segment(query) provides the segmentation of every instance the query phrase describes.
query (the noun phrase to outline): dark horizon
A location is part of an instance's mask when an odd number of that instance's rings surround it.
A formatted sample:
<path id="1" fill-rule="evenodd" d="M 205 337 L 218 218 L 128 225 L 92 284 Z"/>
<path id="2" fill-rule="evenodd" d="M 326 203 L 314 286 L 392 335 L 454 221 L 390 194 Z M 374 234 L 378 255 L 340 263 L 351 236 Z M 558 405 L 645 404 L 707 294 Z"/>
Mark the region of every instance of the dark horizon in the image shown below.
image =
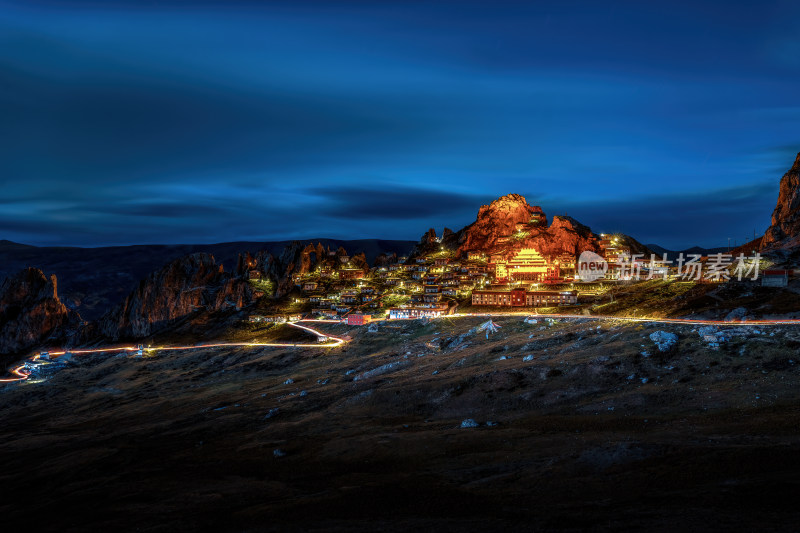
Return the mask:
<path id="1" fill-rule="evenodd" d="M 671 249 L 726 246 L 729 239 L 742 243 L 768 228 L 780 180 L 800 150 L 796 96 L 800 90 L 800 42 L 793 29 L 800 7 L 788 1 L 651 5 L 625 1 L 601 6 L 591 2 L 519 4 L 388 2 L 230 2 L 166 0 L 158 3 L 73 1 L 63 2 L 0 0 L 1 135 L 0 239 L 40 246 L 91 246 L 297 240 L 313 238 L 417 240 L 429 227 L 458 229 L 474 221 L 479 206 L 507 193 L 520 193 L 551 216 L 566 213 L 598 232 L 618 232 Z"/>

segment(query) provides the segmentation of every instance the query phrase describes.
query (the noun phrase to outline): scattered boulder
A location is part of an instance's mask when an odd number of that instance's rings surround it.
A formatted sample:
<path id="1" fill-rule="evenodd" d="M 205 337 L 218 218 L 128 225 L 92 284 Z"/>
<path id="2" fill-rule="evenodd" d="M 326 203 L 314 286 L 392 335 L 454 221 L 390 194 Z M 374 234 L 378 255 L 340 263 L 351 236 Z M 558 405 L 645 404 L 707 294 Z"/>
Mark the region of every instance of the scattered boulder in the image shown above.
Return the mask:
<path id="1" fill-rule="evenodd" d="M 707 343 L 709 348 L 718 348 L 721 343 L 726 341 L 726 335 L 713 326 L 706 326 L 698 329 L 698 333 L 702 340 Z"/>
<path id="2" fill-rule="evenodd" d="M 733 310 L 724 317 L 725 322 L 744 321 L 747 313 L 747 309 L 743 307 L 740 307 Z"/>
<path id="3" fill-rule="evenodd" d="M 650 340 L 654 342 L 660 352 L 665 352 L 670 350 L 677 344 L 678 336 L 673 333 L 662 331 L 657 331 L 649 335 Z"/>
<path id="4" fill-rule="evenodd" d="M 703 327 L 702 327 L 697 330 L 698 334 L 702 337 L 704 337 L 708 335 L 713 335 L 717 334 L 718 330 L 715 326 L 705 326 Z"/>
<path id="5" fill-rule="evenodd" d="M 404 361 L 395 361 L 365 372 L 354 377 L 353 382 L 358 381 L 381 375 L 410 365 L 407 361 L 403 360 Z"/>
<path id="6" fill-rule="evenodd" d="M 474 420 L 474 419 L 469 418 L 462 421 L 460 427 L 463 428 L 475 428 L 479 427 L 479 423 Z"/>

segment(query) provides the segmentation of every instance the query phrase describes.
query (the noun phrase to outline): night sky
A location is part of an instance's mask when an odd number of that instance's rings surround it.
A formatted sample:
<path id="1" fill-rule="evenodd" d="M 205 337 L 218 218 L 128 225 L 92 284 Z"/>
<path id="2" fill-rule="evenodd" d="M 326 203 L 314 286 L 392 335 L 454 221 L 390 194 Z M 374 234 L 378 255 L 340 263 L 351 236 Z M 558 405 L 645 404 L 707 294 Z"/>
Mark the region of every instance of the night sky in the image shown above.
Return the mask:
<path id="1" fill-rule="evenodd" d="M 777 198 L 779 180 L 800 150 L 800 39 L 798 2 L 515 2 L 213 2 L 145 1 L 49 2 L 0 2 L 0 238 L 37 245 L 97 245 L 148 243 L 192 243 L 322 237 L 418 239 L 428 227 L 457 229 L 473 220 L 480 205 L 511 191 L 522 194 L 550 215 L 567 213 L 599 232 L 623 232 L 666 247 L 725 246 L 729 237 L 741 242 L 766 229 Z"/>

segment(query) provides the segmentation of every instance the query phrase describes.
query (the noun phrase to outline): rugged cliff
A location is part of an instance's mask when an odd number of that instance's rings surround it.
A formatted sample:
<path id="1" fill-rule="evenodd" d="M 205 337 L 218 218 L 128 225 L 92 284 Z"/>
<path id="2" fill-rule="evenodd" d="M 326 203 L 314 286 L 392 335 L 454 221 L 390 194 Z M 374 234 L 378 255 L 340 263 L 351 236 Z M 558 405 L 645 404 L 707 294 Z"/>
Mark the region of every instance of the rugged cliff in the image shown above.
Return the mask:
<path id="1" fill-rule="evenodd" d="M 798 153 L 793 166 L 781 179 L 777 204 L 772 216 L 771 225 L 767 230 L 760 244 L 762 250 L 791 249 L 800 247 L 800 153 Z"/>
<path id="2" fill-rule="evenodd" d="M 222 268 L 216 264 L 213 256 L 205 253 L 197 253 L 173 261 L 158 271 L 151 274 L 136 287 L 123 302 L 101 318 L 98 324 L 99 334 L 110 339 L 146 337 L 175 321 L 199 311 L 213 311 L 241 307 L 252 302 L 253 291 L 247 281 L 241 277 L 225 273 Z"/>
<path id="3" fill-rule="evenodd" d="M 572 256 L 578 256 L 584 251 L 599 251 L 598 243 L 598 236 L 593 233 L 589 227 L 582 224 L 568 216 L 555 216 L 550 226 L 533 226 L 522 231 L 523 236 L 511 240 L 509 248 L 513 251 L 523 248 L 533 248 L 546 256 L 557 256 L 563 254 L 568 254 Z"/>
<path id="4" fill-rule="evenodd" d="M 527 229 L 529 225 L 538 230 L 547 226 L 546 217 L 540 207 L 529 205 L 524 197 L 518 194 L 510 194 L 499 198 L 488 205 L 481 205 L 476 221 L 460 231 L 459 242 L 459 251 L 463 252 L 478 251 L 487 251 L 493 248 L 498 244 L 502 237 L 514 234 L 517 230 L 518 225 L 523 226 Z"/>
<path id="5" fill-rule="evenodd" d="M 62 304 L 57 295 L 57 280 L 54 274 L 48 279 L 41 270 L 34 268 L 27 268 L 6 279 L 0 287 L 0 353 L 9 354 L 18 353 L 35 347 L 46 342 L 64 342 L 77 335 L 81 322 L 79 315 Z"/>
<path id="6" fill-rule="evenodd" d="M 320 242 L 316 245 L 310 243 L 305 245 L 299 241 L 294 241 L 283 249 L 281 253 L 276 257 L 266 251 L 258 253 L 253 261 L 252 270 L 259 272 L 262 277 L 270 279 L 276 283 L 276 290 L 274 296 L 281 297 L 289 293 L 294 285 L 292 274 L 304 274 L 312 270 L 320 263 L 329 261 L 332 265 L 338 261 L 338 253 L 346 254 L 342 248 L 335 256 L 330 256 L 330 248 L 326 249 Z"/>
<path id="7" fill-rule="evenodd" d="M 541 207 L 530 205 L 524 197 L 518 194 L 510 194 L 499 198 L 488 205 L 481 206 L 475 221 L 457 232 L 445 228 L 441 238 L 437 238 L 435 230 L 431 229 L 423 235 L 410 259 L 417 255 L 435 252 L 442 248 L 456 251 L 460 256 L 465 256 L 472 252 L 512 255 L 521 248 L 530 247 L 546 255 L 553 256 L 564 254 L 578 255 L 585 250 L 598 251 L 598 237 L 586 226 L 567 216 L 556 216 L 548 227 L 547 218 Z"/>

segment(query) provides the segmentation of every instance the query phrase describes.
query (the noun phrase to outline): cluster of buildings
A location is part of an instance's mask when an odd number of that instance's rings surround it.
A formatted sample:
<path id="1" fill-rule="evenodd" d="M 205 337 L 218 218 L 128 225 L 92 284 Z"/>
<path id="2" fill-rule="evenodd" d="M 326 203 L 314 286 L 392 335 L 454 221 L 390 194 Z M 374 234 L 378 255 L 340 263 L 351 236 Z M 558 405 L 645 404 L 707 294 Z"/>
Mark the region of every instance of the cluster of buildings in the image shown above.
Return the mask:
<path id="1" fill-rule="evenodd" d="M 559 257 L 552 261 L 545 258 L 534 249 L 526 248 L 509 257 L 491 256 L 476 252 L 459 259 L 452 252 L 441 251 L 412 258 L 400 257 L 393 263 L 371 268 L 354 268 L 346 260 L 332 265 L 322 264 L 308 272 L 294 277 L 295 287 L 294 303 L 309 305 L 313 313 L 322 318 L 339 319 L 361 323 L 370 315 L 386 316 L 391 319 L 435 318 L 455 312 L 458 302 L 471 298 L 474 305 L 502 307 L 528 306 L 537 307 L 573 304 L 577 302 L 577 291 L 535 290 L 531 287 L 543 284 L 554 287 L 558 284 L 568 282 L 568 277 L 574 275 L 575 259 L 567 256 Z"/>
<path id="2" fill-rule="evenodd" d="M 492 253 L 471 252 L 462 257 L 441 249 L 433 253 L 412 257 L 400 257 L 394 262 L 369 268 L 363 260 L 355 261 L 341 249 L 309 271 L 294 275 L 294 303 L 307 304 L 315 315 L 360 325 L 369 323 L 372 316 L 387 316 L 391 319 L 434 318 L 454 312 L 459 301 L 471 300 L 472 305 L 494 307 L 550 307 L 575 305 L 578 301 L 578 292 L 573 284 L 576 279 L 577 256 L 565 253 L 548 257 L 532 247 L 520 247 L 516 234 L 500 238 Z M 631 255 L 631 250 L 620 237 L 602 234 L 599 243 L 600 255 L 609 266 L 601 281 L 665 277 L 671 274 L 669 262 Z M 543 213 L 538 213 L 542 220 L 533 220 L 516 231 L 522 235 L 530 226 L 546 220 Z M 775 274 L 769 281 L 775 284 L 785 283 L 785 277 Z M 592 286 L 582 286 L 585 292 L 592 292 Z M 271 320 L 261 316 L 260 321 Z"/>
<path id="3" fill-rule="evenodd" d="M 493 289 L 472 291 L 472 305 L 507 307 L 547 307 L 577 304 L 577 290 L 531 290 L 525 287 L 500 287 Z"/>
<path id="4" fill-rule="evenodd" d="M 383 266 L 368 268 L 355 267 L 348 261 L 321 264 L 309 272 L 295 275 L 294 280 L 297 289 L 293 302 L 303 304 L 308 303 L 315 314 L 324 318 L 345 318 L 354 315 L 386 314 L 391 318 L 433 318 L 454 312 L 457 301 L 467 298 L 473 289 L 491 282 L 487 261 L 480 259 L 457 260 L 445 251 L 411 260 L 406 257 L 399 257 L 397 261 Z"/>
<path id="5" fill-rule="evenodd" d="M 322 262 L 309 272 L 293 276 L 296 287 L 295 303 L 309 304 L 315 315 L 326 318 L 367 323 L 369 316 L 380 315 L 395 319 L 434 318 L 454 312 L 458 302 L 471 298 L 472 305 L 498 307 L 547 307 L 577 304 L 578 291 L 562 289 L 575 279 L 576 258 L 568 253 L 548 258 L 533 248 L 518 248 L 509 246 L 507 252 L 489 254 L 474 251 L 461 258 L 443 250 L 413 258 L 401 257 L 387 265 L 369 268 L 353 265 L 350 257 L 340 250 L 335 260 Z M 607 257 L 611 259 L 629 251 L 612 239 L 605 239 L 601 244 Z"/>

